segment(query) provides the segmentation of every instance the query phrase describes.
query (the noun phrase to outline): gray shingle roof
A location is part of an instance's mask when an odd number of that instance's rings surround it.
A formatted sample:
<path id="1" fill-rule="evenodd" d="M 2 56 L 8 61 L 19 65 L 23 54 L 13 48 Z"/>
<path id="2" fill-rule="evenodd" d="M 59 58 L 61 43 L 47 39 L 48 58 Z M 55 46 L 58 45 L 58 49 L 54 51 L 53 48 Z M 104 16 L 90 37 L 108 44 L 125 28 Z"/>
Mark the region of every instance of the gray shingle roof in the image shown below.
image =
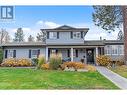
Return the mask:
<path id="1" fill-rule="evenodd" d="M 87 40 L 85 41 L 83 42 L 85 43 L 52 43 L 46 44 L 43 42 L 22 42 L 18 43 L 14 42 L 2 44 L 3 48 L 5 46 L 17 46 L 15 47 L 20 46 L 43 46 L 50 45 L 48 46 L 52 45 L 50 46 L 56 46 L 54 45 L 59 46 L 57 45 L 62 46 L 98 46 L 111 45 L 115 45 L 122 44 L 123 46 L 124 42 L 123 41 L 115 40 Z"/>
<path id="2" fill-rule="evenodd" d="M 20 43 L 16 42 L 12 42 L 8 43 L 2 44 L 2 46 L 17 46 L 15 47 L 20 46 L 45 46 L 46 44 L 42 42 L 18 42 Z"/>
<path id="3" fill-rule="evenodd" d="M 122 40 L 104 40 L 104 44 L 108 45 L 109 43 L 109 45 L 112 44 L 124 44 L 124 41 Z"/>
<path id="4" fill-rule="evenodd" d="M 75 32 L 76 30 L 77 32 L 77 30 L 86 32 L 90 29 L 88 28 L 75 28 L 70 26 L 64 25 L 56 28 L 50 29 L 39 29 L 43 31 L 45 30 L 46 31 L 53 31 L 51 32 L 55 31 L 59 31 L 57 32 L 63 31 L 61 32 L 67 32 L 71 30 Z M 65 30 L 66 30 L 67 31 L 65 31 Z"/>

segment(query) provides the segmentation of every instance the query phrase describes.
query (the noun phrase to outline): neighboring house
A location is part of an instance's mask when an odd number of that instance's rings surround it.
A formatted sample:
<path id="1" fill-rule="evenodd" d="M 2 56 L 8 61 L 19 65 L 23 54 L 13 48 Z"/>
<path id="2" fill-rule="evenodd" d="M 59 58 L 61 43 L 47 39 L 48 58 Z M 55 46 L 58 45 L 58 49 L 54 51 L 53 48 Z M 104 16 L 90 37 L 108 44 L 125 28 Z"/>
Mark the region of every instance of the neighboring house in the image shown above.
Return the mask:
<path id="1" fill-rule="evenodd" d="M 48 60 L 52 52 L 53 53 L 60 53 L 62 54 L 62 58 L 65 62 L 67 60 L 74 61 L 81 61 L 81 59 L 83 59 L 85 63 L 92 63 L 92 64 L 96 63 L 96 57 L 99 55 L 108 55 L 112 57 L 114 59 L 123 58 L 124 54 L 123 42 L 118 40 L 92 40 L 88 41 L 84 40 L 85 38 L 85 36 L 89 29 L 87 28 L 76 28 L 65 25 L 60 27 L 52 29 L 41 29 L 41 31 L 45 31 L 47 33 L 46 42 L 30 42 L 12 43 L 7 43 L 2 45 L 4 52 L 4 58 L 35 58 L 40 54 L 46 55 L 45 56 L 46 60 Z"/>

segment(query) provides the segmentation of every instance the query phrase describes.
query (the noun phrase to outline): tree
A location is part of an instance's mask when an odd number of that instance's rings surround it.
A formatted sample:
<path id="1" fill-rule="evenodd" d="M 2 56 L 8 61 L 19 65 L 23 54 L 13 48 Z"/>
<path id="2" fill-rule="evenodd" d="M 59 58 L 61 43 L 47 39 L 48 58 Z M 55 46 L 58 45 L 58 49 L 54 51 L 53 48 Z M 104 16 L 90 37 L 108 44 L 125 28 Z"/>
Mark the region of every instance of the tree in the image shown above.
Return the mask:
<path id="1" fill-rule="evenodd" d="M 1 29 L 0 34 L 0 44 L 5 43 L 10 41 L 10 37 L 8 32 L 4 29 Z"/>
<path id="2" fill-rule="evenodd" d="M 96 25 L 104 29 L 105 30 L 111 31 L 115 31 L 116 28 L 120 28 L 120 27 L 123 23 L 123 21 L 122 12 L 123 14 L 122 9 L 120 6 L 93 6 L 94 10 L 93 16 L 93 20 L 95 24 Z"/>
<path id="3" fill-rule="evenodd" d="M 23 42 L 24 40 L 24 36 L 22 28 L 18 28 L 16 33 L 15 34 L 15 38 L 13 40 L 16 42 Z"/>
<path id="4" fill-rule="evenodd" d="M 127 6 L 93 6 L 94 10 L 93 16 L 93 20 L 95 24 L 95 25 L 99 26 L 104 29 L 110 31 L 115 31 L 115 29 L 121 27 L 119 26 L 123 24 L 124 32 L 124 51 L 125 61 L 127 65 L 127 48 L 126 50 L 127 46 Z"/>
<path id="5" fill-rule="evenodd" d="M 37 33 L 37 37 L 36 35 L 37 41 L 45 42 L 46 40 L 46 31 L 42 31 L 39 33 Z"/>
<path id="6" fill-rule="evenodd" d="M 117 40 L 124 40 L 124 36 L 122 31 L 120 30 L 118 34 Z"/>
<path id="7" fill-rule="evenodd" d="M 123 19 L 125 20 L 123 20 L 124 34 L 124 55 L 126 65 L 127 63 L 127 6 L 122 6 L 123 14 Z"/>
<path id="8" fill-rule="evenodd" d="M 28 42 L 34 42 L 34 36 L 33 38 L 31 34 L 28 38 Z"/>

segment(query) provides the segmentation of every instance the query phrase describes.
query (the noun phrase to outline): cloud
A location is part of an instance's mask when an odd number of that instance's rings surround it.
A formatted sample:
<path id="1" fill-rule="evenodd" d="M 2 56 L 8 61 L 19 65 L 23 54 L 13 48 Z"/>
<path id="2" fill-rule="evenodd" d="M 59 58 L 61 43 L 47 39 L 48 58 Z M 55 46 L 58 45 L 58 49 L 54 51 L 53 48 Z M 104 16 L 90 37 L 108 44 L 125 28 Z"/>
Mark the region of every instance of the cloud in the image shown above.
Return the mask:
<path id="1" fill-rule="evenodd" d="M 35 39 L 37 32 L 38 34 L 38 30 L 36 29 L 33 30 L 32 28 L 24 27 L 22 27 L 23 32 L 24 34 L 24 38 L 26 42 L 29 36 L 30 35 L 32 35 Z M 13 28 L 15 29 L 8 29 L 9 34 L 11 38 L 11 41 L 13 41 L 16 31 L 17 33 L 17 28 Z"/>
<path id="2" fill-rule="evenodd" d="M 69 23 L 65 25 L 69 25 L 73 27 L 82 28 L 89 28 L 89 30 L 86 35 L 85 38 L 85 40 L 99 40 L 100 38 L 101 36 L 102 38 L 103 39 L 111 40 L 115 40 L 117 39 L 117 35 L 119 31 L 119 30 L 116 29 L 116 31 L 109 33 L 106 31 L 96 26 L 92 23 L 71 23 L 69 24 Z M 27 41 L 28 36 L 31 35 L 35 37 L 36 38 L 37 33 L 41 32 L 40 31 L 40 29 L 45 28 L 45 29 L 48 28 L 54 28 L 58 27 L 62 25 L 63 25 L 65 24 L 61 24 L 50 21 L 46 21 L 40 20 L 36 22 L 34 26 L 28 27 L 22 27 L 23 30 L 25 35 L 25 40 Z M 12 28 L 14 29 L 9 29 L 9 34 L 10 34 L 12 38 L 14 38 L 14 34 L 17 30 L 17 28 Z"/>
<path id="3" fill-rule="evenodd" d="M 46 28 L 44 29 L 51 28 L 55 28 L 61 25 L 54 22 L 48 21 L 39 20 L 41 21 L 37 21 L 36 25 L 37 25 L 41 28 Z"/>
<path id="4" fill-rule="evenodd" d="M 100 40 L 100 37 L 102 37 L 102 39 L 112 40 L 116 40 L 117 39 L 117 35 L 119 31 L 117 28 L 114 32 L 113 30 L 110 34 L 109 32 L 104 30 L 101 28 L 96 26 L 92 23 L 77 23 L 75 24 L 68 24 L 74 27 L 81 28 L 89 28 L 89 30 L 86 35 L 85 38 L 85 40 Z"/>

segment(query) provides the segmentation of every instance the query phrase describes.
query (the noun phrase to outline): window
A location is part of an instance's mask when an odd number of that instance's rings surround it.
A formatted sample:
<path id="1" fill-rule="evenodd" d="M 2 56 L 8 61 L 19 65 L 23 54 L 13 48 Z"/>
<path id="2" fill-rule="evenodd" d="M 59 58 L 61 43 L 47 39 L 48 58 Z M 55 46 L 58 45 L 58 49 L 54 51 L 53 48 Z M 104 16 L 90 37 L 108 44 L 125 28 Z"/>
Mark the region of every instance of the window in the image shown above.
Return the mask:
<path id="1" fill-rule="evenodd" d="M 112 48 L 109 44 L 107 47 L 106 45 L 105 51 L 107 55 L 110 55 L 111 53 L 111 48 Z"/>
<path id="2" fill-rule="evenodd" d="M 12 58 L 16 57 L 16 50 L 8 50 L 8 54 L 6 51 L 7 55 L 6 57 Z"/>
<path id="3" fill-rule="evenodd" d="M 33 58 L 37 58 L 40 52 L 40 50 L 31 50 L 31 57 Z"/>
<path id="4" fill-rule="evenodd" d="M 112 45 L 112 53 L 113 55 L 117 55 L 118 53 L 118 46 L 114 45 L 113 47 Z"/>
<path id="5" fill-rule="evenodd" d="M 57 39 L 57 32 L 49 32 L 49 39 Z"/>
<path id="6" fill-rule="evenodd" d="M 70 57 L 70 50 L 68 48 L 67 52 L 67 56 Z"/>
<path id="7" fill-rule="evenodd" d="M 73 38 L 78 39 L 76 38 L 81 38 L 81 32 L 73 32 Z"/>
<path id="8" fill-rule="evenodd" d="M 58 49 L 53 49 L 52 48 L 51 53 L 56 54 L 58 54 Z"/>
<path id="9" fill-rule="evenodd" d="M 78 56 L 78 50 L 77 49 L 75 50 L 76 56 L 77 58 Z"/>
<path id="10" fill-rule="evenodd" d="M 50 51 L 52 52 L 50 53 L 56 53 L 56 50 L 54 49 Z"/>
<path id="11" fill-rule="evenodd" d="M 108 45 L 107 47 L 106 45 L 105 51 L 107 55 L 119 55 L 123 54 L 123 46 L 121 45 Z"/>
<path id="12" fill-rule="evenodd" d="M 120 45 L 118 47 L 118 54 L 121 55 L 123 54 L 123 47 L 124 46 Z"/>

